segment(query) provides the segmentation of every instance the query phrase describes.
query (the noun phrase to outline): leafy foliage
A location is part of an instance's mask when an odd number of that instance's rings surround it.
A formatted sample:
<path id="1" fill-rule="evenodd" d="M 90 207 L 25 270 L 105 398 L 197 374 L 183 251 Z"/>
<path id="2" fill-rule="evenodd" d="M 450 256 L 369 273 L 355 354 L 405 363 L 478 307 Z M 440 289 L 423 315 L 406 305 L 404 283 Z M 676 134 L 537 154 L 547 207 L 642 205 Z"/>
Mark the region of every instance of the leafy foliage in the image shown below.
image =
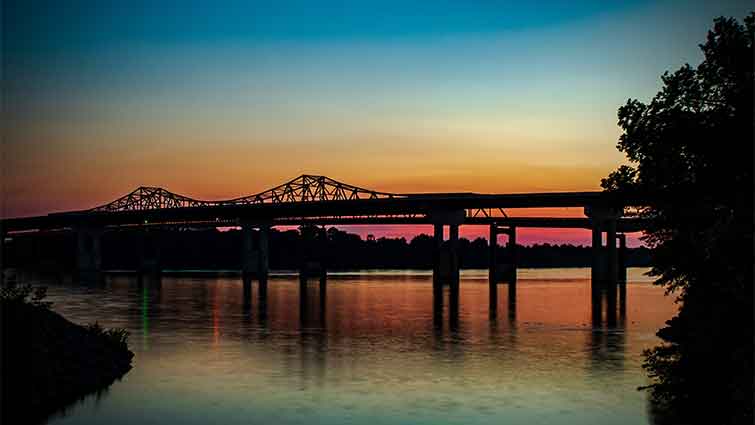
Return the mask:
<path id="1" fill-rule="evenodd" d="M 717 18 L 702 47 L 704 61 L 696 68 L 686 65 L 662 76 L 663 88 L 648 104 L 630 98 L 618 111 L 619 125 L 623 131 L 616 148 L 625 153 L 631 165 L 622 166 L 602 181 L 603 188 L 610 191 L 641 192 L 650 196 L 650 205 L 640 212 L 651 224 L 643 239 L 653 250 L 651 272 L 668 291 L 678 294 L 680 312 L 657 334 L 666 344 L 646 352 L 645 366 L 653 382 L 648 387 L 655 402 L 676 411 L 687 422 L 752 423 L 752 307 L 753 131 L 755 124 L 753 116 L 753 35 L 755 28 L 755 13 L 751 13 L 742 24 L 731 18 Z"/>
<path id="2" fill-rule="evenodd" d="M 126 330 L 122 328 L 113 328 L 107 329 L 100 326 L 98 322 L 96 322 L 87 326 L 87 331 L 97 336 L 105 339 L 116 346 L 127 348 L 127 343 L 130 333 Z"/>
<path id="3" fill-rule="evenodd" d="M 53 302 L 45 301 L 47 294 L 47 288 L 43 286 L 35 287 L 29 284 L 21 285 L 14 283 L 10 283 L 0 289 L 0 301 L 5 302 L 15 302 L 26 303 L 43 308 L 50 308 Z"/>

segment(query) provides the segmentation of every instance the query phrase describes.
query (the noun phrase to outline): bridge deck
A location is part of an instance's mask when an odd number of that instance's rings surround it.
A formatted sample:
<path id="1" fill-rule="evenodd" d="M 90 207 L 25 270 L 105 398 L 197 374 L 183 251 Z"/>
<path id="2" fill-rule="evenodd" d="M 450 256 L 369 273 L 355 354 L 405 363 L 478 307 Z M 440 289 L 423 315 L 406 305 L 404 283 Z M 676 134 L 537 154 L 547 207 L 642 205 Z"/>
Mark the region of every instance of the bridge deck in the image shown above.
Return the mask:
<path id="1" fill-rule="evenodd" d="M 496 194 L 458 193 L 397 194 L 373 191 L 342 183 L 323 176 L 303 175 L 286 183 L 255 195 L 227 200 L 203 201 L 172 193 L 162 188 L 142 187 L 110 203 L 89 210 L 57 213 L 33 217 L 7 218 L 0 221 L 2 232 L 11 232 L 60 229 L 82 226 L 104 226 L 108 227 L 165 224 L 237 225 L 243 222 L 264 223 L 275 225 L 296 225 L 304 223 L 325 224 L 431 224 L 431 217 L 436 213 L 467 210 L 466 217 L 461 224 L 483 224 L 498 223 L 525 227 L 590 228 L 589 218 L 559 218 L 553 217 L 509 218 L 502 214 L 503 209 L 570 207 L 603 207 L 616 208 L 642 205 L 642 200 L 605 192 L 571 192 Z M 643 222 L 632 219 L 620 219 L 617 224 L 621 231 L 641 230 Z M 499 216 L 495 217 L 492 210 L 498 210 Z"/>

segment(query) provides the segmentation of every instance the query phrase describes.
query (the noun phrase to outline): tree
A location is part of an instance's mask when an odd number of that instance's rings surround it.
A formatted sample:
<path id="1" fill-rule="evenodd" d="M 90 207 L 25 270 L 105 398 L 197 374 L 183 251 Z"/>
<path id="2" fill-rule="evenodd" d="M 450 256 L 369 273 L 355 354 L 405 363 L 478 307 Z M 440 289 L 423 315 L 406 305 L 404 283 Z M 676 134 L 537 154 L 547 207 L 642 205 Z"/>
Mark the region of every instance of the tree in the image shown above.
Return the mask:
<path id="1" fill-rule="evenodd" d="M 607 191 L 641 193 L 648 197 L 649 205 L 638 212 L 651 223 L 643 239 L 652 249 L 652 276 L 671 293 L 678 295 L 679 311 L 658 334 L 665 344 L 645 352 L 644 366 L 653 380 L 647 388 L 655 405 L 665 411 L 674 413 L 679 421 L 687 423 L 752 423 L 753 395 L 753 330 L 752 326 L 753 248 L 752 232 L 753 218 L 753 77 L 755 13 L 751 13 L 741 24 L 732 18 L 718 18 L 701 46 L 705 60 L 696 68 L 686 65 L 673 73 L 666 72 L 662 77 L 663 87 L 648 104 L 631 99 L 618 110 L 618 123 L 622 131 L 617 148 L 626 154 L 629 164 L 620 167 L 601 182 Z"/>

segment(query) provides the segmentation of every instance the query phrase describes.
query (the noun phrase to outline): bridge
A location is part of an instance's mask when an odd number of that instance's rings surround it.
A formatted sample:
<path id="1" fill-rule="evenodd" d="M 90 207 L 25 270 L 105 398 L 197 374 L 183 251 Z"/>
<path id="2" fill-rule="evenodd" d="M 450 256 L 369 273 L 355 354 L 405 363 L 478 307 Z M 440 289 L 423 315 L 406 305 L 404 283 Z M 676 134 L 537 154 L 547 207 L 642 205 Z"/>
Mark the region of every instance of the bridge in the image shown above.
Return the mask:
<path id="1" fill-rule="evenodd" d="M 510 290 L 516 286 L 516 229 L 525 227 L 548 228 L 583 228 L 592 230 L 592 286 L 626 282 L 626 268 L 623 261 L 626 242 L 624 233 L 643 230 L 643 222 L 624 213 L 627 207 L 642 207 L 642 200 L 605 192 L 562 192 L 503 194 L 455 193 L 390 193 L 371 190 L 340 182 L 324 176 L 302 175 L 283 184 L 253 195 L 224 200 L 199 200 L 157 187 L 141 187 L 109 203 L 89 209 L 29 217 L 7 218 L 0 221 L 2 241 L 18 233 L 41 232 L 76 232 L 77 270 L 81 275 L 100 273 L 101 257 L 100 235 L 111 229 L 128 228 L 148 229 L 156 226 L 241 227 L 243 237 L 243 275 L 258 278 L 261 292 L 266 290 L 268 271 L 268 232 L 271 227 L 308 224 L 322 225 L 371 224 L 427 224 L 433 226 L 435 245 L 433 274 L 434 294 L 440 299 L 443 285 L 450 286 L 451 297 L 458 296 L 459 264 L 456 249 L 460 225 L 481 225 L 489 227 L 490 254 L 489 273 L 491 306 L 497 296 L 497 283 L 507 280 Z M 586 217 L 509 217 L 506 211 L 522 208 L 549 208 L 554 207 L 582 207 Z M 502 265 L 496 257 L 498 235 L 507 235 L 508 262 Z M 325 284 L 325 264 L 302 264 L 302 277 L 315 272 L 322 274 L 321 285 Z M 157 261 L 144 254 L 142 271 L 159 269 Z M 444 227 L 448 227 L 448 240 L 444 241 Z"/>

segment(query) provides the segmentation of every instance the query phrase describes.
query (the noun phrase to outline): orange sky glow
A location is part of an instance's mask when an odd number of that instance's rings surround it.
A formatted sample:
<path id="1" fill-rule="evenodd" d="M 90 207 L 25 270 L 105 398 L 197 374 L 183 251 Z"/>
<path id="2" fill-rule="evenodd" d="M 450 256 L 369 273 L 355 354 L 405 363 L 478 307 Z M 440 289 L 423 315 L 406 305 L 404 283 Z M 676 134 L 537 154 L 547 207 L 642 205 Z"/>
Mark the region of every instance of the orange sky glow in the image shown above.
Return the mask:
<path id="1" fill-rule="evenodd" d="M 257 10 L 220 10 L 228 15 L 218 21 L 208 20 L 206 14 L 189 8 L 176 18 L 172 9 L 148 14 L 126 7 L 116 15 L 111 9 L 81 10 L 73 7 L 48 15 L 20 8 L 4 35 L 3 129 L 0 212 L 1 217 L 29 216 L 94 207 L 106 203 L 141 186 L 157 186 L 198 199 L 227 199 L 260 192 L 303 174 L 324 175 L 349 184 L 386 192 L 455 192 L 508 193 L 600 190 L 600 180 L 626 161 L 615 145 L 620 135 L 615 111 L 630 98 L 648 100 L 659 90 L 662 72 L 701 61 L 698 44 L 715 16 L 742 16 L 750 7 L 747 1 L 703 2 L 694 6 L 670 1 L 596 2 L 587 6 L 568 1 L 562 11 L 549 11 L 514 2 L 507 8 L 485 3 L 473 7 L 459 3 L 447 20 L 423 14 L 403 16 L 404 5 L 383 17 L 387 26 L 364 25 L 362 12 L 332 18 L 344 10 L 315 8 L 299 15 L 283 8 L 250 27 L 242 16 L 252 16 Z M 586 230 L 521 230 L 520 242 L 590 243 Z M 422 228 L 385 226 L 378 228 L 350 228 L 362 235 L 410 237 Z M 506 211 L 511 215 L 583 216 L 579 209 L 540 211 Z M 461 236 L 483 236 L 485 231 L 465 225 Z"/>

